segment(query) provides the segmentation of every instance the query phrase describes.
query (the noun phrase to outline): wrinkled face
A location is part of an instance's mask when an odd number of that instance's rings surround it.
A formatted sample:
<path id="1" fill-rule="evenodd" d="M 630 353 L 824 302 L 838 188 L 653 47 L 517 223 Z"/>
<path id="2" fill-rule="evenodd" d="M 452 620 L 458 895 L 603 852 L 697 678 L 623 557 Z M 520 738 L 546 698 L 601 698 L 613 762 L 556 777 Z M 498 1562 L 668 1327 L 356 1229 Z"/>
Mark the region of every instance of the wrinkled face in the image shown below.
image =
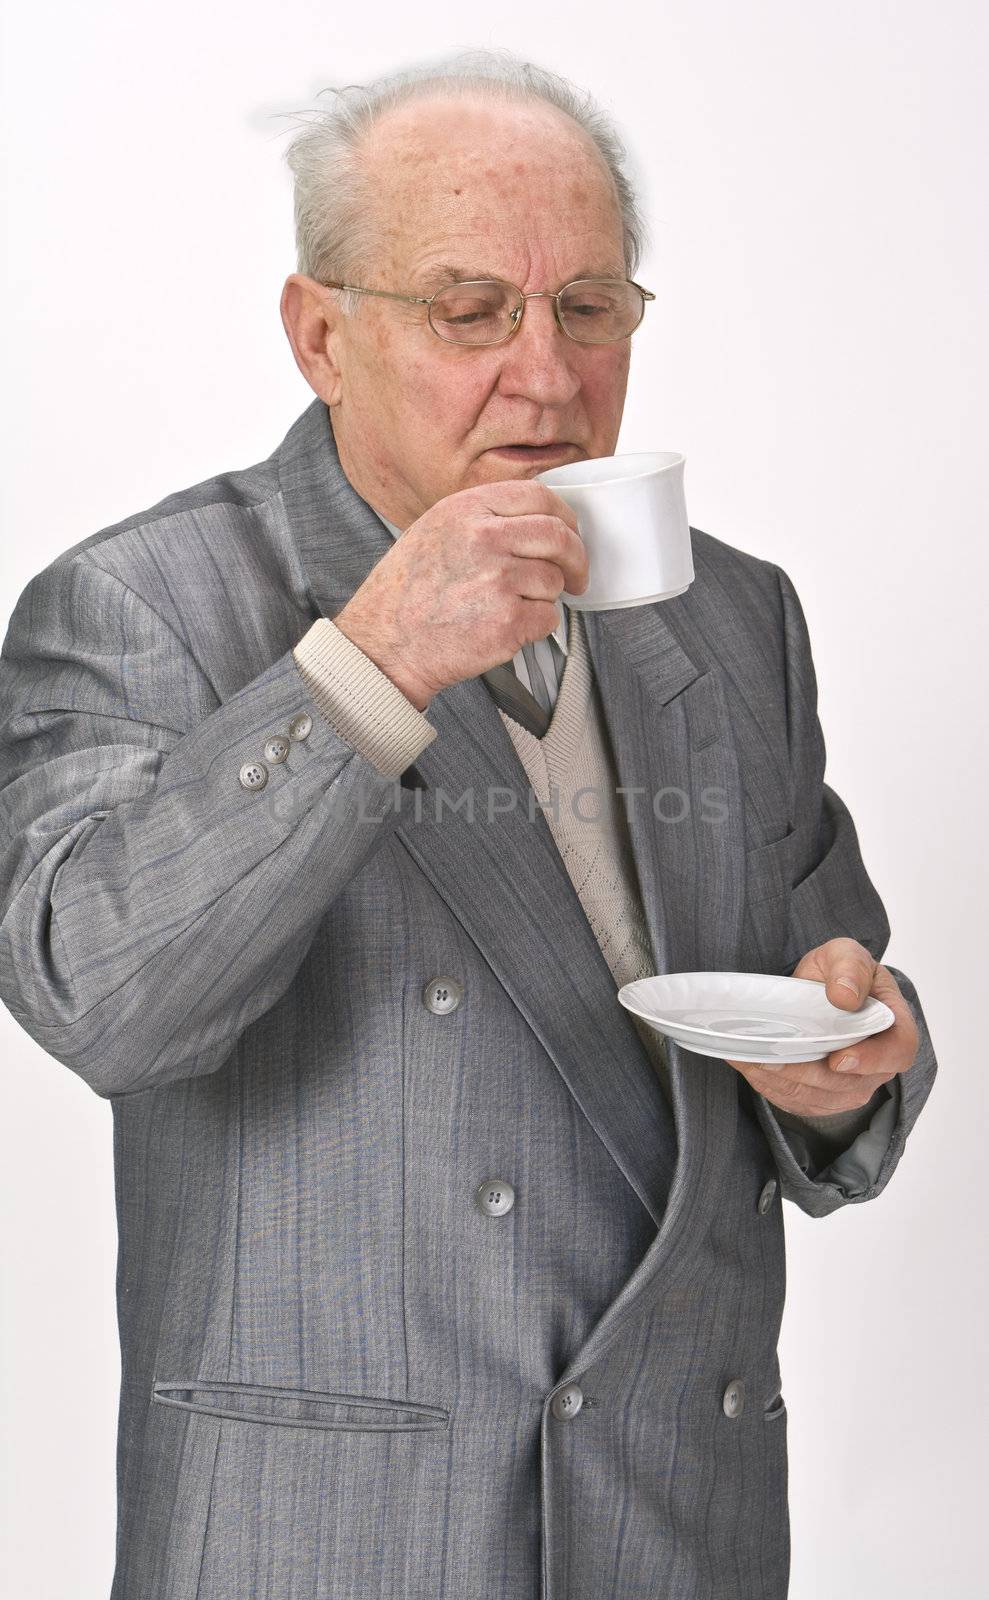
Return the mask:
<path id="1" fill-rule="evenodd" d="M 628 378 L 631 340 L 583 346 L 560 331 L 551 299 L 527 301 L 520 329 L 504 344 L 465 348 L 440 339 L 429 326 L 425 306 L 364 296 L 356 316 L 338 318 L 332 344 L 340 382 L 329 414 L 344 471 L 359 493 L 380 513 L 403 529 L 438 500 L 459 490 L 490 481 L 529 477 L 553 465 L 615 452 Z M 378 125 L 366 150 L 382 244 L 380 258 L 360 285 L 427 296 L 447 280 L 435 269 L 451 265 L 469 276 L 503 278 L 523 291 L 558 290 L 571 280 L 588 276 L 625 277 L 621 217 L 610 176 L 587 137 L 553 108 L 430 101 L 398 108 Z M 494 448 L 548 439 L 565 441 L 569 448 L 552 457 L 513 458 L 491 453 Z"/>

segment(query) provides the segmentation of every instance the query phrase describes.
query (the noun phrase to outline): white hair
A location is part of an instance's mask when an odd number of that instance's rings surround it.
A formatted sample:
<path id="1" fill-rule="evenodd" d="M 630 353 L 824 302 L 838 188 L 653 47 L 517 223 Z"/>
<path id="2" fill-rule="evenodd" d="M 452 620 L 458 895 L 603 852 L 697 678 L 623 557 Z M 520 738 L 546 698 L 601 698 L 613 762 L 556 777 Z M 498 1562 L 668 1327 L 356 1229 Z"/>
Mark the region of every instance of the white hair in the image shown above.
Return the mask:
<path id="1" fill-rule="evenodd" d="M 504 103 L 546 103 L 569 117 L 593 142 L 612 180 L 622 223 L 625 272 L 634 279 L 647 239 L 647 227 L 626 169 L 627 153 L 613 121 L 593 99 L 562 77 L 520 58 L 507 49 L 472 49 L 410 67 L 362 85 L 352 84 L 321 91 L 335 95 L 335 103 L 308 114 L 284 154 L 294 178 L 294 211 L 298 271 L 319 281 L 334 279 L 363 285 L 380 257 L 375 215 L 362 156 L 365 140 L 376 121 L 392 108 L 419 98 L 486 97 Z M 336 296 L 345 314 L 352 315 L 365 297 L 337 289 Z"/>

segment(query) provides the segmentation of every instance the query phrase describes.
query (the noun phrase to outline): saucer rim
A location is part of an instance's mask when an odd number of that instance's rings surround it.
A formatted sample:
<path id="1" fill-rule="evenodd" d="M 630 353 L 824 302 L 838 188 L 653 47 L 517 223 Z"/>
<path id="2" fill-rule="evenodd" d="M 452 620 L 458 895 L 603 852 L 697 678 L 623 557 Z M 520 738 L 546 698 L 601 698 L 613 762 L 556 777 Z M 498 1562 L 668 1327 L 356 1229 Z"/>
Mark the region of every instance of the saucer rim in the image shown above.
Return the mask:
<path id="1" fill-rule="evenodd" d="M 633 980 L 619 988 L 618 997 L 622 1006 L 651 1023 L 664 1023 L 669 1027 L 707 1039 L 715 1037 L 741 1043 L 746 1041 L 773 1044 L 786 1044 L 788 1035 L 734 1035 L 729 1030 L 715 1035 L 710 1027 L 703 1028 L 680 1022 L 657 1013 L 648 1014 L 621 997 L 625 991 L 656 978 L 682 978 L 723 976 L 733 978 L 752 978 L 777 980 L 811 986 L 820 991 L 826 986 L 820 981 L 794 977 L 785 974 L 759 973 L 731 973 L 719 974 L 709 971 L 660 973 Z M 865 1038 L 886 1030 L 895 1022 L 895 1013 L 886 1003 L 873 996 L 867 996 L 863 1004 L 872 1007 L 872 1020 L 885 1017 L 880 1027 L 869 1027 L 865 1033 L 861 1032 L 861 1022 L 871 1020 L 861 1015 L 862 1006 L 856 1012 L 843 1013 L 849 1020 L 849 1029 L 841 1033 L 803 1036 L 799 1043 L 810 1045 L 835 1041 L 838 1045 L 859 1038 Z M 854 1026 L 853 1020 L 857 1016 L 860 1020 L 859 1028 Z"/>

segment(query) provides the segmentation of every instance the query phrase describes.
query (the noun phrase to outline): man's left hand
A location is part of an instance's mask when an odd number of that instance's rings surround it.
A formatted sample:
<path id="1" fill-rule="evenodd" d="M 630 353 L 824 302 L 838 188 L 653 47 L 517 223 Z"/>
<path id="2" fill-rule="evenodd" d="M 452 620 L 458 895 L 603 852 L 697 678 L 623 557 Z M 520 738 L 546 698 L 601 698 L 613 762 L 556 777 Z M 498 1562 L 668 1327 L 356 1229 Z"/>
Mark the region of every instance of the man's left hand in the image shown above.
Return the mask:
<path id="1" fill-rule="evenodd" d="M 850 938 L 840 937 L 828 941 L 805 954 L 791 975 L 824 983 L 827 1000 L 846 1011 L 857 1011 L 869 995 L 887 1004 L 896 1018 L 886 1030 L 813 1061 L 772 1065 L 729 1060 L 728 1064 L 740 1072 L 756 1092 L 779 1108 L 798 1115 L 823 1116 L 857 1109 L 869 1102 L 878 1087 L 914 1064 L 920 1036 L 912 1013 L 893 976 L 861 944 Z"/>

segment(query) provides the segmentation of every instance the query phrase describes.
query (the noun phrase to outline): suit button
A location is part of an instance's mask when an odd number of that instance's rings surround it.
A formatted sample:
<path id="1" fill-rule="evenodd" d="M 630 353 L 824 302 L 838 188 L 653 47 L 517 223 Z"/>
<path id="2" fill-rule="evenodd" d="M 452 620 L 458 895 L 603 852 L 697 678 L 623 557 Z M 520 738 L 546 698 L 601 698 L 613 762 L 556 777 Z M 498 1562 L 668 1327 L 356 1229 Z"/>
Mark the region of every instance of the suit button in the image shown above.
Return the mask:
<path id="1" fill-rule="evenodd" d="M 446 1014 L 458 1008 L 463 992 L 463 987 L 455 978 L 442 976 L 431 979 L 424 987 L 423 1000 L 428 1010 L 436 1014 Z"/>
<path id="2" fill-rule="evenodd" d="M 313 725 L 312 718 L 307 712 L 300 712 L 294 716 L 289 724 L 289 736 L 292 741 L 304 740 L 310 733 Z"/>
<path id="3" fill-rule="evenodd" d="M 290 741 L 283 735 L 274 735 L 267 740 L 264 747 L 264 754 L 266 761 L 275 764 L 285 761 L 290 749 Z"/>
<path id="4" fill-rule="evenodd" d="M 257 791 L 263 788 L 267 782 L 268 776 L 268 770 L 263 762 L 250 762 L 245 764 L 240 768 L 239 779 L 241 784 L 245 789 Z"/>
<path id="5" fill-rule="evenodd" d="M 514 1206 L 515 1194 L 513 1186 L 505 1180 L 485 1180 L 476 1191 L 475 1196 L 478 1207 L 484 1214 L 492 1216 L 503 1216 Z"/>
<path id="6" fill-rule="evenodd" d="M 757 1204 L 757 1209 L 760 1215 L 764 1215 L 769 1211 L 776 1194 L 778 1185 L 776 1178 L 771 1178 L 766 1183 L 760 1193 Z"/>
<path id="7" fill-rule="evenodd" d="M 745 1389 L 744 1381 L 740 1378 L 736 1378 L 729 1383 L 723 1395 L 723 1409 L 726 1416 L 734 1418 L 740 1415 L 744 1407 Z"/>
<path id="8" fill-rule="evenodd" d="M 551 1402 L 551 1410 L 556 1417 L 562 1420 L 570 1419 L 577 1414 L 583 1403 L 583 1393 L 579 1385 L 571 1382 L 555 1394 Z"/>

